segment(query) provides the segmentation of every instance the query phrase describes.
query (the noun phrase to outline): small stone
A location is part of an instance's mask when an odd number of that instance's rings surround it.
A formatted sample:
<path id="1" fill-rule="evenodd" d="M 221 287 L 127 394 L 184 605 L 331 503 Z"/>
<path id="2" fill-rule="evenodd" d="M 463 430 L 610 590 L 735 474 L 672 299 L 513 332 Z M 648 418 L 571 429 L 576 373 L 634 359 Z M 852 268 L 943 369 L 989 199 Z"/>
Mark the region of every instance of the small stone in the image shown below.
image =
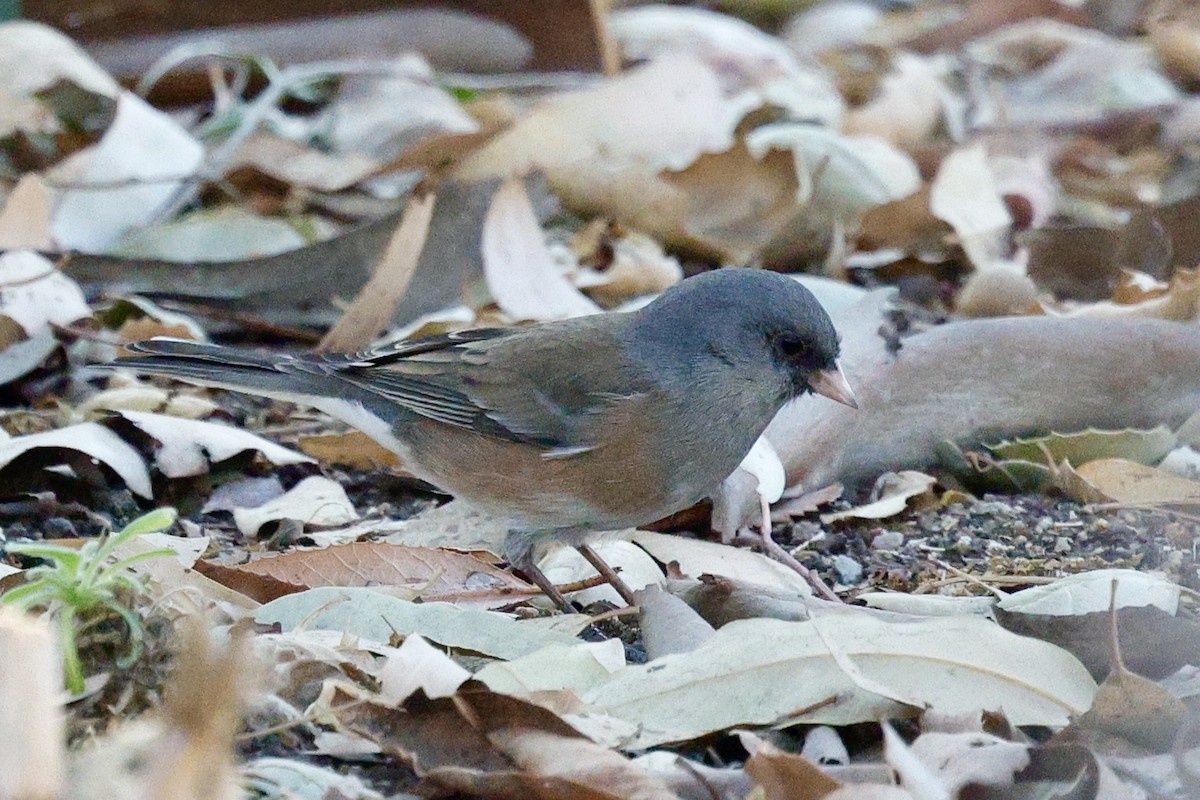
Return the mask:
<path id="1" fill-rule="evenodd" d="M 70 520 L 62 517 L 53 517 L 46 520 L 42 525 L 42 537 L 45 539 L 60 539 L 77 538 L 78 534 L 74 525 Z"/>
<path id="2" fill-rule="evenodd" d="M 954 546 L 960 551 L 968 551 L 973 545 L 973 539 L 970 535 L 962 534 L 957 539 Z"/>
<path id="3" fill-rule="evenodd" d="M 1055 542 L 1054 552 L 1059 553 L 1067 553 L 1071 551 L 1072 547 L 1072 542 L 1070 538 L 1065 536 L 1058 536 Z"/>
<path id="4" fill-rule="evenodd" d="M 851 557 L 844 555 L 838 555 L 833 558 L 833 568 L 837 572 L 839 581 L 844 585 L 853 585 L 858 583 L 862 579 L 864 570 L 861 564 Z"/>
<path id="5" fill-rule="evenodd" d="M 891 551 L 898 550 L 904 543 L 904 535 L 898 531 L 892 530 L 885 530 L 874 537 L 871 544 L 872 548 L 878 550 L 887 550 Z"/>
<path id="6" fill-rule="evenodd" d="M 1036 524 L 1035 531 L 1038 533 L 1044 533 L 1050 529 L 1053 525 L 1053 519 L 1049 516 L 1040 518 Z"/>

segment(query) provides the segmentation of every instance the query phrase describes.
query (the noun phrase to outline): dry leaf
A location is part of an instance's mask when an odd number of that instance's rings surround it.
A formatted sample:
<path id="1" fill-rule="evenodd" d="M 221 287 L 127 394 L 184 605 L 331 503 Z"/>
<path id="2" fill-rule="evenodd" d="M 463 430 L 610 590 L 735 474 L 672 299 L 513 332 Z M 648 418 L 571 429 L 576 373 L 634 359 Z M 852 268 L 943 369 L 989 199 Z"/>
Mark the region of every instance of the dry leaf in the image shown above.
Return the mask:
<path id="1" fill-rule="evenodd" d="M 820 800 L 843 784 L 827 775 L 814 763 L 803 756 L 783 751 L 766 741 L 748 732 L 739 732 L 738 737 L 750 756 L 744 768 L 754 781 L 755 785 L 762 790 L 764 800 Z"/>
<path id="2" fill-rule="evenodd" d="M 144 461 L 138 452 L 113 432 L 99 424 L 88 422 L 60 429 L 13 438 L 0 443 L 0 468 L 6 467 L 25 453 L 45 448 L 54 450 L 73 451 L 108 466 L 123 480 L 130 490 L 143 497 L 152 497 L 153 493 L 148 470 Z M 63 461 L 69 463 L 70 459 L 64 455 Z"/>
<path id="3" fill-rule="evenodd" d="M 941 118 L 943 102 L 946 91 L 931 60 L 901 50 L 892 57 L 887 74 L 882 75 L 872 99 L 847 111 L 843 129 L 847 134 L 879 137 L 899 147 L 914 148 L 925 144 Z"/>
<path id="4" fill-rule="evenodd" d="M 317 349 L 323 352 L 356 352 L 365 348 L 389 325 L 415 274 L 432 221 L 436 197 L 433 193 L 414 195 L 410 200 L 397 227 L 375 267 L 371 277 L 359 292 L 354 302 L 339 321 L 322 339 Z"/>
<path id="5" fill-rule="evenodd" d="M 472 555 L 446 550 L 419 548 L 381 542 L 365 542 L 336 546 L 315 550 L 294 550 L 284 554 L 256 559 L 237 568 L 241 572 L 263 575 L 308 589 L 319 586 L 408 587 L 414 589 L 414 596 L 434 601 L 440 595 L 493 590 L 499 595 L 504 591 L 528 592 L 532 588 L 505 571 Z"/>
<path id="6" fill-rule="evenodd" d="M 1122 668 L 1113 672 L 1101 683 L 1091 708 L 1079 718 L 1078 723 L 1083 728 L 1114 735 L 1157 753 L 1169 752 L 1187 713 L 1184 703 L 1155 682 Z"/>
<path id="7" fill-rule="evenodd" d="M 484 223 L 482 238 L 483 271 L 490 292 L 502 310 L 515 319 L 546 321 L 598 313 L 601 309 L 573 286 L 553 261 L 521 178 L 510 178 L 502 184 L 495 194 Z"/>
<path id="8" fill-rule="evenodd" d="M 1112 458 L 1093 461 L 1076 468 L 1076 473 L 1102 494 L 1116 502 L 1141 505 L 1200 504 L 1200 482 L 1178 477 L 1168 472 L 1123 459 Z"/>
<path id="9" fill-rule="evenodd" d="M 393 469 L 404 467 L 398 455 L 392 451 L 379 445 L 375 440 L 359 431 L 352 430 L 344 433 L 320 435 L 302 437 L 298 442 L 298 446 L 301 451 L 323 463 L 366 470 Z"/>
<path id="10" fill-rule="evenodd" d="M 379 641 L 387 641 L 394 635 L 417 633 L 438 644 L 504 659 L 518 658 L 550 645 L 572 645 L 579 642 L 572 634 L 539 623 L 535 620 L 517 621 L 508 616 L 494 612 L 459 608 L 444 602 L 414 603 L 368 588 L 324 587 L 282 597 L 259 608 L 254 619 L 265 624 L 279 623 L 286 632 L 302 625 L 306 628 L 344 632 Z M 556 624 L 581 628 L 587 624 L 587 617 L 576 616 L 556 618 Z"/>
<path id="11" fill-rule="evenodd" d="M 155 464 L 167 477 L 174 478 L 194 476 L 208 472 L 210 463 L 218 463 L 248 450 L 256 450 L 275 465 L 313 463 L 313 459 L 243 430 L 212 422 L 186 419 L 148 412 L 126 410 L 116 412 L 158 442 L 159 446 L 155 455 Z"/>
<path id="12" fill-rule="evenodd" d="M 309 476 L 283 495 L 254 508 L 238 508 L 233 511 L 234 521 L 240 531 L 247 536 L 257 536 L 265 524 L 281 520 L 297 520 L 307 527 L 332 527 L 346 524 L 359 518 L 343 487 L 339 484 L 322 476 Z"/>
<path id="13" fill-rule="evenodd" d="M 877 481 L 871 495 L 872 499 L 869 503 L 843 511 L 821 515 L 821 521 L 825 524 L 852 518 L 865 519 L 883 519 L 903 512 L 908 506 L 908 501 L 912 498 L 927 494 L 937 481 L 935 477 L 916 471 L 907 470 L 897 473 L 885 473 Z"/>
<path id="14" fill-rule="evenodd" d="M 374 171 L 378 165 L 374 158 L 354 153 L 329 153 L 320 151 L 266 131 L 258 131 L 242 142 L 225 168 L 230 171 L 242 167 L 252 167 L 291 186 L 307 188 L 325 192 L 338 192 L 354 186 Z"/>
<path id="15" fill-rule="evenodd" d="M 30 250 L 18 250 L 0 254 L 0 313 L 17 323 L 28 336 L 46 330 L 51 325 L 69 326 L 92 315 L 82 291 L 74 281 L 61 272 L 46 258 Z"/>
<path id="16" fill-rule="evenodd" d="M 21 177 L 0 208 L 0 250 L 26 249 L 48 251 L 54 250 L 50 230 L 53 202 L 53 194 L 37 174 L 27 173 Z"/>
<path id="17" fill-rule="evenodd" d="M 980 618 L 941 618 L 912 622 L 885 622 L 864 611 L 822 614 L 819 631 L 816 623 L 749 620 L 729 623 L 694 651 L 627 668 L 583 698 L 611 715 L 640 725 L 640 735 L 626 746 L 635 749 L 673 741 L 683 741 L 738 725 L 769 725 L 795 722 L 845 724 L 907 714 L 913 709 L 857 685 L 856 679 L 839 668 L 839 660 L 853 665 L 863 677 L 918 706 L 933 705 L 948 711 L 1002 709 L 1015 724 L 1063 725 L 1090 704 L 1096 685 L 1076 658 L 1051 645 L 1011 634 Z M 836 659 L 830 652 L 831 645 L 840 651 Z"/>

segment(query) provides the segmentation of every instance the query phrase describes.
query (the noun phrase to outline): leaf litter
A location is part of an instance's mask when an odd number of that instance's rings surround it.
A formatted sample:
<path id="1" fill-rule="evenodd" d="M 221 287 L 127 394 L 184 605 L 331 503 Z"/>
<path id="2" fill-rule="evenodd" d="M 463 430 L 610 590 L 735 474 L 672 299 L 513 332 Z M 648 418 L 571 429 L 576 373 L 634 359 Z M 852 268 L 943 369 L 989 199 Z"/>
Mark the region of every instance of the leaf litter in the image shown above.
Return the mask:
<path id="1" fill-rule="evenodd" d="M 165 505 L 181 509 L 169 537 L 130 539 L 99 569 L 134 570 L 112 610 L 76 631 L 85 687 L 64 707 L 50 684 L 0 696 L 1 795 L 46 789 L 61 796 L 236 797 L 243 787 L 316 796 L 641 797 L 1001 797 L 1040 785 L 1086 797 L 1184 797 L 1193 786 L 1196 559 L 1200 495 L 1191 418 L 1200 406 L 1193 237 L 1196 28 L 1173 4 L 1005 4 L 983 0 L 960 9 L 930 2 L 885 9 L 830 2 L 787 14 L 729 2 L 723 12 L 676 6 L 598 10 L 588 31 L 562 31 L 622 52 L 628 66 L 567 81 L 447 75 L 413 54 L 354 64 L 276 64 L 254 55 L 206 68 L 213 96 L 158 108 L 125 89 L 78 44 L 34 22 L 2 22 L 0 117 L 0 267 L 0 372 L 7 403 L 0 417 L 0 542 L 42 541 L 66 565 L 76 543 Z M 500 557 L 507 525 L 444 497 L 325 417 L 281 403 L 88 373 L 127 342 L 153 335 L 355 350 L 387 331 L 437 333 L 633 307 L 688 274 L 724 265 L 799 271 L 834 315 L 859 412 L 808 398 L 789 406 L 768 430 L 761 458 L 729 478 L 707 504 L 596 547 L 642 593 L 631 610 L 571 551 L 550 552 L 542 564 L 586 612 L 555 617 Z M 20 616 L 0 615 L 0 675 L 57 675 L 45 645 L 71 596 L 67 585 Z M 4 552 L 0 605 L 38 563 L 20 545 Z M 753 540 L 767 498 L 783 560 L 730 545 Z M 117 608 L 138 615 L 142 653 L 125 664 L 129 632 Z M 841 603 L 815 595 L 798 567 L 821 577 Z M 150 85 L 189 60 L 167 57 Z M 258 95 L 244 90 L 253 73 L 268 84 Z"/>

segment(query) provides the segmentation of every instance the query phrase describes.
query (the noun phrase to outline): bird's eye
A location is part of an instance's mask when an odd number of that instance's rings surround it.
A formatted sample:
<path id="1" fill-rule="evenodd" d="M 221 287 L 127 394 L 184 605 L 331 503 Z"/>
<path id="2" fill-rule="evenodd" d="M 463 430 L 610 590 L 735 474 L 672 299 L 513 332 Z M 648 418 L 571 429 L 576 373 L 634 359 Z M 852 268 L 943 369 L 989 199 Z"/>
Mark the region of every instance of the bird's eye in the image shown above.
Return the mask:
<path id="1" fill-rule="evenodd" d="M 807 348 L 801 338 L 793 335 L 783 335 L 778 340 L 778 348 L 782 355 L 790 359 L 795 358 L 805 352 Z"/>

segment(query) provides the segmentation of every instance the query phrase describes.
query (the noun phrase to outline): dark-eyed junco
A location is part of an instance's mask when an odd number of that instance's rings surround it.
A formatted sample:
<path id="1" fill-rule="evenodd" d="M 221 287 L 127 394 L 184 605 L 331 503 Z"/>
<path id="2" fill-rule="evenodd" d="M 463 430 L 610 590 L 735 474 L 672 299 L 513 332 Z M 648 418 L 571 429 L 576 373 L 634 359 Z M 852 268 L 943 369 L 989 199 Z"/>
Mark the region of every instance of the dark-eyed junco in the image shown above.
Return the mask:
<path id="1" fill-rule="evenodd" d="M 526 327 L 474 330 L 391 344 L 353 355 L 283 355 L 164 339 L 145 341 L 131 346 L 140 356 L 119 359 L 113 366 L 310 405 L 357 428 L 400 455 L 414 474 L 486 510 L 513 520 L 505 554 L 561 606 L 570 607 L 534 565 L 533 547 L 546 536 L 574 545 L 599 568 L 602 563 L 586 544 L 589 533 L 649 523 L 700 501 L 731 474 L 781 407 L 809 390 L 854 407 L 854 396 L 837 364 L 839 340 L 827 314 L 808 290 L 783 275 L 753 269 L 722 269 L 686 279 L 637 312 L 604 314 Z"/>

